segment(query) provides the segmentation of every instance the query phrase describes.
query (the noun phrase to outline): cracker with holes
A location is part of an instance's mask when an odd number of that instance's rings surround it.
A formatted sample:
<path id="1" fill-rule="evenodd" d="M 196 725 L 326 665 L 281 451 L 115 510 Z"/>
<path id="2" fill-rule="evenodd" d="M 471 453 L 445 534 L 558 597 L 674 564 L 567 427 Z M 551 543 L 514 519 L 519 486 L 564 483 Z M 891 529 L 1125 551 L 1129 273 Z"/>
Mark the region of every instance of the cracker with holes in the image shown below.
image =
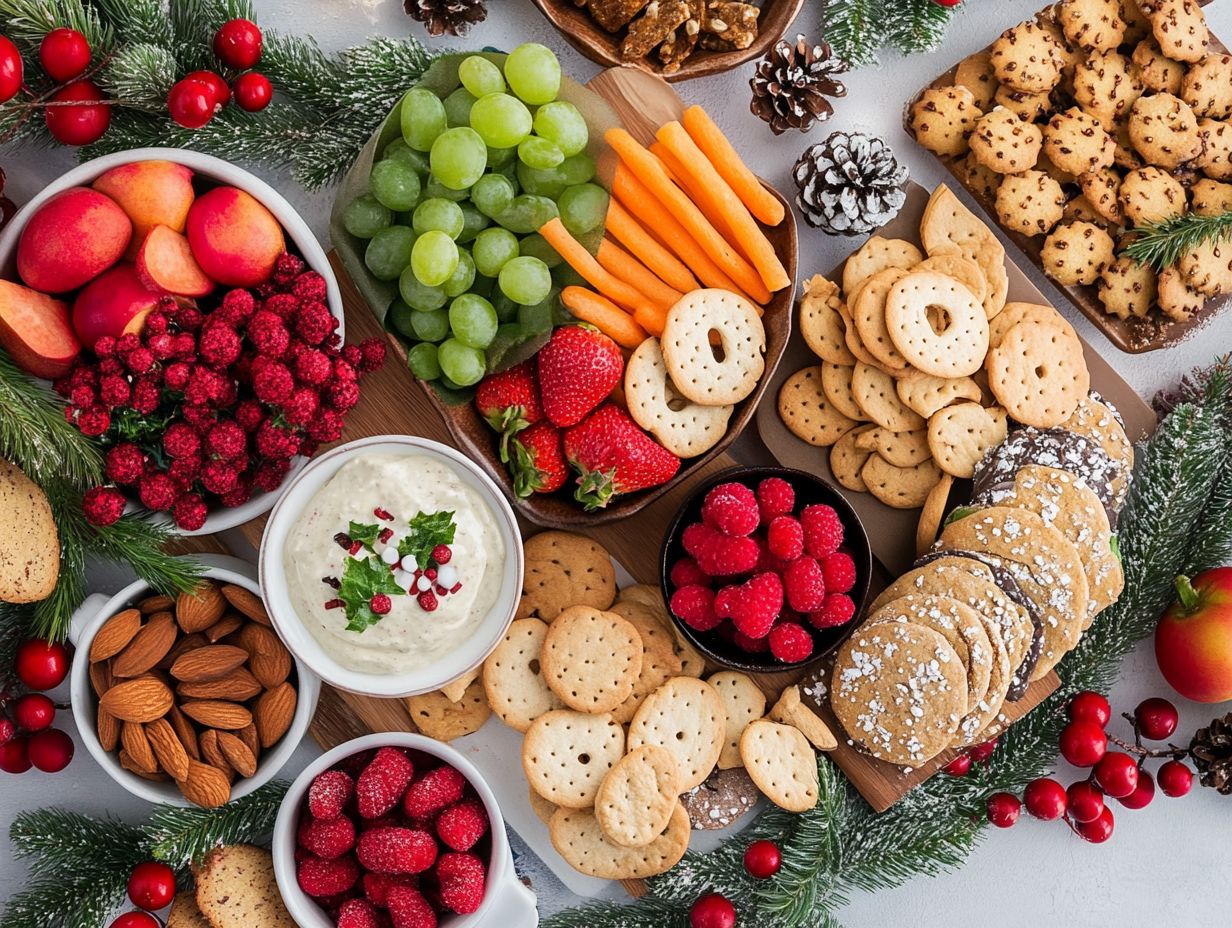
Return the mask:
<path id="1" fill-rule="evenodd" d="M 842 487 L 855 492 L 869 492 L 861 475 L 861 471 L 873 451 L 859 448 L 857 444 L 861 435 L 870 430 L 879 427 L 872 425 L 866 425 L 852 430 L 839 439 L 830 449 L 829 461 L 832 474 Z"/>
<path id="2" fill-rule="evenodd" d="M 829 447 L 858 424 L 837 410 L 826 397 L 822 386 L 821 367 L 807 367 L 790 376 L 780 388 L 777 401 L 780 418 L 792 433 L 810 444 L 820 447 Z"/>
<path id="3" fill-rule="evenodd" d="M 625 369 L 624 388 L 627 407 L 631 416 L 642 428 L 649 432 L 670 452 L 681 458 L 695 457 L 705 453 L 723 438 L 734 407 L 730 405 L 703 405 L 686 400 L 678 393 L 664 363 L 658 339 L 650 338 L 641 343 L 630 358 Z"/>
<path id="4" fill-rule="evenodd" d="M 647 878 L 667 871 L 680 861 L 688 847 L 690 832 L 689 815 L 678 803 L 665 831 L 645 847 L 625 848 L 606 840 L 593 810 L 558 809 L 548 826 L 553 846 L 565 861 L 581 873 L 601 879 L 618 880 Z"/>
<path id="5" fill-rule="evenodd" d="M 890 267 L 873 275 L 860 289 L 850 306 L 856 328 L 866 349 L 877 361 L 879 367 L 891 374 L 904 373 L 908 367 L 908 360 L 897 350 L 887 325 L 886 313 L 888 296 L 898 281 L 910 273 L 902 268 Z"/>
<path id="6" fill-rule="evenodd" d="M 989 284 L 979 264 L 973 260 L 959 253 L 932 255 L 914 266 L 911 270 L 936 272 L 952 278 L 967 287 L 982 305 L 989 292 Z"/>
<path id="7" fill-rule="evenodd" d="M 701 680 L 689 677 L 676 677 L 664 684 L 644 701 L 629 727 L 628 744 L 631 749 L 647 745 L 663 747 L 675 756 L 680 770 L 680 789 L 685 792 L 702 783 L 716 767 L 724 744 L 726 731 L 726 715 L 722 699 L 713 687 Z"/>
<path id="8" fill-rule="evenodd" d="M 852 392 L 852 379 L 855 367 L 839 365 L 823 362 L 821 366 L 821 380 L 823 393 L 832 406 L 843 415 L 855 421 L 865 421 L 867 417 L 856 401 Z"/>
<path id="9" fill-rule="evenodd" d="M 644 746 L 631 751 L 617 762 L 599 787 L 594 809 L 599 826 L 608 841 L 622 847 L 643 847 L 654 841 L 667 827 L 678 804 L 679 774 L 675 757 L 665 749 L 655 746 Z"/>
<path id="10" fill-rule="evenodd" d="M 855 440 L 856 449 L 875 452 L 889 463 L 897 467 L 913 467 L 929 459 L 931 455 L 926 430 L 897 432 L 876 426 L 861 433 Z"/>
<path id="11" fill-rule="evenodd" d="M 531 537 L 524 542 L 525 560 L 523 592 L 516 618 L 536 617 L 550 624 L 567 605 L 590 605 L 597 609 L 606 609 L 613 601 L 616 593 L 615 572 L 610 554 L 602 545 L 584 536 L 560 531 L 545 531 Z"/>
<path id="12" fill-rule="evenodd" d="M 923 256 L 917 246 L 903 239 L 887 239 L 879 235 L 874 235 L 855 253 L 848 258 L 844 265 L 842 279 L 842 291 L 850 296 L 863 283 L 876 274 L 888 268 L 910 269 L 922 260 Z"/>
<path id="13" fill-rule="evenodd" d="M 981 389 L 971 377 L 955 378 L 944 378 L 927 375 L 896 381 L 896 391 L 901 401 L 909 408 L 926 420 L 939 410 L 958 401 L 980 402 L 982 398 Z"/>
<path id="14" fill-rule="evenodd" d="M 819 795 L 819 787 L 815 752 L 806 737 L 797 728 L 762 719 L 750 724 L 741 736 L 740 752 L 744 767 L 760 791 L 772 802 L 789 812 L 806 812 L 816 805 Z"/>
<path id="15" fill-rule="evenodd" d="M 847 346 L 845 338 L 846 325 L 843 315 L 844 301 L 837 284 L 822 275 L 816 275 L 805 282 L 799 310 L 799 327 L 806 344 L 819 358 L 829 363 L 848 366 L 853 365 L 856 359 Z"/>
<path id="16" fill-rule="evenodd" d="M 731 671 L 717 673 L 708 678 L 707 682 L 714 688 L 723 701 L 726 715 L 726 739 L 718 763 L 719 769 L 729 769 L 740 766 L 739 739 L 747 725 L 765 714 L 766 697 L 760 688 L 747 674 Z"/>
<path id="17" fill-rule="evenodd" d="M 925 428 L 925 420 L 902 403 L 898 396 L 894 379 L 884 371 L 872 365 L 856 364 L 853 374 L 852 389 L 856 401 L 869 419 L 881 427 L 897 432 L 918 430 Z"/>
<path id="18" fill-rule="evenodd" d="M 643 652 L 640 672 L 629 697 L 613 711 L 614 717 L 622 724 L 629 723 L 646 697 L 669 679 L 681 673 L 683 665 L 680 657 L 676 654 L 674 638 L 657 615 L 652 606 L 635 600 L 623 600 L 614 604 L 610 611 L 625 618 L 637 631 L 642 642 Z"/>
<path id="19" fill-rule="evenodd" d="M 493 712 L 509 727 L 524 733 L 535 719 L 547 712 L 565 706 L 546 684 L 540 665 L 540 656 L 549 626 L 537 619 L 519 619 L 512 623 L 500 642 L 486 660 L 483 669 L 482 682 L 488 702 Z"/>
<path id="20" fill-rule="evenodd" d="M 914 467 L 902 468 L 894 466 L 878 455 L 872 454 L 861 469 L 861 476 L 870 493 L 883 503 L 893 508 L 904 509 L 916 509 L 923 505 L 930 491 L 941 478 L 941 471 L 931 458 Z"/>
<path id="21" fill-rule="evenodd" d="M 968 479 L 973 476 L 976 465 L 991 448 L 1001 443 L 1007 437 L 1008 423 L 1005 411 L 995 407 L 987 409 L 977 403 L 965 402 L 939 410 L 929 421 L 927 442 L 933 457 L 942 470 L 955 477 Z"/>
<path id="22" fill-rule="evenodd" d="M 1012 418 L 1024 424 L 1044 428 L 1060 425 L 1072 414 L 1090 389 L 1090 378 L 1081 343 L 1068 332 L 1055 325 L 1023 323 L 1012 327 L 998 346 L 989 352 L 987 363 L 990 389 Z"/>
<path id="23" fill-rule="evenodd" d="M 971 375 L 982 366 L 988 347 L 988 322 L 982 306 L 968 289 L 953 278 L 934 272 L 918 272 L 906 275 L 891 286 L 885 305 L 885 324 L 890 338 L 902 357 L 919 370 L 937 377 L 956 378 Z"/>
<path id="24" fill-rule="evenodd" d="M 756 308 L 746 299 L 725 290 L 703 289 L 688 294 L 676 303 L 668 313 L 661 339 L 661 348 L 665 365 L 678 392 L 687 399 L 703 405 L 720 406 L 738 403 L 753 392 L 765 369 L 765 330 Z M 711 333 L 717 334 L 718 346 L 711 346 Z"/>
<path id="25" fill-rule="evenodd" d="M 565 709 L 552 711 L 538 718 L 527 731 L 522 746 L 522 766 L 529 784 L 541 797 L 563 808 L 583 809 L 593 807 L 600 786 L 612 768 L 625 754 L 626 741 L 624 730 L 609 714 L 593 715 Z"/>
<path id="26" fill-rule="evenodd" d="M 567 706 L 581 712 L 606 713 L 615 710 L 631 695 L 641 670 L 643 651 L 642 640 L 635 627 L 620 615 L 586 606 L 572 606 L 561 613 L 548 629 L 540 659 L 544 678 L 552 692 Z"/>

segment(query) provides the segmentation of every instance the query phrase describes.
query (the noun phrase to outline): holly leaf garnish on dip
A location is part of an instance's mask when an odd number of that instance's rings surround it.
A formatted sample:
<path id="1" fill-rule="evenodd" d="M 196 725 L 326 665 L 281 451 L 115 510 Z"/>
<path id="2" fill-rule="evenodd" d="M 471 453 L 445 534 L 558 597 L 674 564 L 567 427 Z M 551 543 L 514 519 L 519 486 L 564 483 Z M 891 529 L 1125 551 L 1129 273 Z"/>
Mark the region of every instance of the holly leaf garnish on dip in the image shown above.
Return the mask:
<path id="1" fill-rule="evenodd" d="M 410 532 L 399 541 L 398 552 L 401 557 L 412 555 L 420 569 L 427 569 L 432 551 L 438 544 L 451 545 L 454 541 L 456 526 L 453 520 L 454 512 L 450 511 L 432 513 L 419 512 L 409 523 Z"/>
<path id="2" fill-rule="evenodd" d="M 337 597 L 342 600 L 348 621 L 347 630 L 361 633 L 383 617 L 373 612 L 370 605 L 372 598 L 381 592 L 390 596 L 405 595 L 405 591 L 397 585 L 392 572 L 378 557 L 348 558 Z"/>
<path id="3" fill-rule="evenodd" d="M 369 524 L 350 521 L 347 534 L 353 542 L 358 542 L 370 551 L 374 550 L 374 546 L 378 538 L 380 528 L 378 524 Z"/>

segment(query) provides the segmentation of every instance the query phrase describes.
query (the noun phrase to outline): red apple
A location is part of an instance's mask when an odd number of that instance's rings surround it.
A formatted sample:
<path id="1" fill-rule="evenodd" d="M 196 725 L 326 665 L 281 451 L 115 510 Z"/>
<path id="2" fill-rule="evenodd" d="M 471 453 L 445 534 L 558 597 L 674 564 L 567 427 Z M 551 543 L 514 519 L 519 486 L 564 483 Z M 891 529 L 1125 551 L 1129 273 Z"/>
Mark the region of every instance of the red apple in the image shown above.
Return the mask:
<path id="1" fill-rule="evenodd" d="M 139 333 L 146 317 L 154 308 L 163 294 L 146 286 L 133 266 L 129 264 L 121 264 L 100 276 L 81 291 L 72 307 L 72 325 L 78 337 L 86 347 L 92 348 L 97 339 L 105 335 L 116 337 L 130 333 Z"/>
<path id="2" fill-rule="evenodd" d="M 112 199 L 92 189 L 77 187 L 65 190 L 52 197 L 35 212 L 22 232 L 17 251 L 18 274 L 27 285 L 46 293 L 66 293 L 82 286 L 116 263 L 123 255 L 132 237 L 132 224 L 126 214 Z"/>
<path id="3" fill-rule="evenodd" d="M 67 303 L 10 281 L 0 280 L 0 344 L 20 368 L 37 377 L 52 379 L 66 375 L 82 348 L 70 325 Z"/>
<path id="4" fill-rule="evenodd" d="M 208 295 L 214 288 L 214 283 L 202 270 L 194 258 L 187 237 L 165 226 L 156 225 L 146 237 L 140 248 L 137 258 L 136 269 L 144 283 L 151 288 L 180 296 L 198 297 Z"/>
<path id="5" fill-rule="evenodd" d="M 102 174 L 93 184 L 94 189 L 112 198 L 125 212 L 131 220 L 134 228 L 133 238 L 125 258 L 136 261 L 138 249 L 154 225 L 164 225 L 179 233 L 184 231 L 189 210 L 196 196 L 192 184 L 193 172 L 183 165 L 161 160 L 147 160 L 118 166 Z"/>
<path id="6" fill-rule="evenodd" d="M 1206 571 L 1191 580 L 1183 575 L 1175 580 L 1179 599 L 1162 617 L 1156 631 L 1155 646 L 1157 661 L 1163 676 L 1180 695 L 1198 702 L 1213 703 L 1232 700 L 1232 565 Z"/>

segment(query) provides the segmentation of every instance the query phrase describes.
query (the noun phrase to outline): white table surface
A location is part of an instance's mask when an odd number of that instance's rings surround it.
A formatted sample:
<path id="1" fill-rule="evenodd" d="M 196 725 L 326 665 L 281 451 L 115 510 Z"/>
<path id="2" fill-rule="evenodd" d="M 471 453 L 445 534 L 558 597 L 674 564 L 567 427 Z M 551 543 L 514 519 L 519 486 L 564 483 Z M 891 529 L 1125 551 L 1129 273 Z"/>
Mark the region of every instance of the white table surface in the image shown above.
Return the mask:
<path id="1" fill-rule="evenodd" d="M 991 922 L 1006 928 L 1032 928 L 1055 924 L 1081 928 L 1118 924 L 1226 925 L 1232 905 L 1232 843 L 1228 839 L 1232 800 L 1198 787 L 1185 800 L 1158 799 L 1143 812 L 1117 811 L 1116 833 L 1108 844 L 1093 847 L 1073 837 L 1063 825 L 1025 820 L 1010 831 L 989 830 L 962 870 L 935 879 L 916 879 L 893 891 L 857 896 L 841 914 L 843 924 L 853 928 L 909 925 L 983 926 Z M 888 55 L 881 69 L 866 68 L 847 76 L 848 97 L 837 102 L 835 118 L 806 135 L 794 133 L 775 138 L 748 110 L 750 64 L 728 74 L 677 85 L 686 101 L 703 104 L 727 131 L 750 163 L 785 192 L 791 190 L 790 169 L 802 150 L 834 129 L 867 131 L 885 137 L 921 184 L 931 187 L 949 176 L 906 136 L 901 127 L 901 110 L 913 91 L 1038 8 L 1042 0 L 969 0 L 938 52 L 904 58 Z M 424 36 L 422 29 L 402 14 L 400 0 L 254 0 L 261 26 L 313 34 L 326 49 L 337 49 L 375 34 Z M 0 779 L 0 829 L 5 830 L 19 810 L 54 804 L 84 812 L 138 820 L 149 808 L 119 788 L 81 749 L 67 771 L 55 777 L 34 773 Z M 1232 346 L 1232 313 L 1170 350 L 1134 356 L 1116 350 L 1025 261 L 1023 267 L 1085 335 L 1145 397 Z M 508 48 L 524 40 L 539 40 L 556 49 L 569 73 L 587 80 L 597 69 L 569 49 L 528 0 L 488 0 L 489 18 L 466 39 L 431 43 L 456 48 L 491 46 Z M 9 150 L 0 159 L 8 177 L 8 195 L 21 204 L 74 162 L 68 151 Z M 1129 710 L 1146 695 L 1168 695 L 1147 642 L 1126 660 L 1112 698 L 1116 711 Z M 852 247 L 851 241 L 822 235 L 801 222 L 801 275 L 832 268 Z M 277 172 L 259 170 L 301 210 L 324 241 L 332 197 L 328 192 L 309 194 Z M 518 865 L 534 882 L 545 915 L 574 901 L 521 845 Z M 25 866 L 13 860 L 8 842 L 0 839 L 0 900 L 25 887 Z M 1229 708 L 1180 701 L 1182 732 L 1187 733 Z M 1219 0 L 1206 9 L 1213 31 L 1232 41 L 1232 0 Z M 816 40 L 823 1 L 809 0 L 795 27 Z M 125 582 L 122 573 L 100 572 L 93 588 L 113 591 Z M 318 752 L 306 742 L 284 773 L 293 775 Z"/>

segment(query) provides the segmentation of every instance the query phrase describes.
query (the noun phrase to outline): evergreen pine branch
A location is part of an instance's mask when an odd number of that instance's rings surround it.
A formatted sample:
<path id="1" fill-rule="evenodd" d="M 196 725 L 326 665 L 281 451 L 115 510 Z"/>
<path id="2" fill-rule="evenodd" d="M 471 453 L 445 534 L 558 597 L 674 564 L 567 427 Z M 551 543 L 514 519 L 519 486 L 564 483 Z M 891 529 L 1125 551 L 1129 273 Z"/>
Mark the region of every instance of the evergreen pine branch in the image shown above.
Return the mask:
<path id="1" fill-rule="evenodd" d="M 1232 240 L 1232 211 L 1214 215 L 1202 215 L 1190 212 L 1159 222 L 1136 228 L 1132 231 L 1135 237 L 1124 253 L 1133 260 L 1161 271 L 1177 263 L 1184 255 L 1209 242 Z"/>
<path id="2" fill-rule="evenodd" d="M 167 0 L 92 0 L 103 16 L 128 43 L 153 45 L 170 48 L 174 38 Z"/>
<path id="3" fill-rule="evenodd" d="M 86 565 L 90 528 L 83 515 L 81 493 L 62 480 L 52 480 L 42 485 L 51 507 L 60 542 L 60 569 L 56 585 L 50 596 L 33 605 L 33 627 L 37 636 L 63 642 L 67 637 L 73 613 L 85 598 L 87 592 Z"/>
<path id="4" fill-rule="evenodd" d="M 602 902 L 583 906 L 558 913 L 542 921 L 541 928 L 619 928 L 688 928 L 689 922 L 687 909 L 648 895 L 633 905 Z"/>
<path id="5" fill-rule="evenodd" d="M 239 18 L 256 20 L 251 3 L 246 0 L 172 0 L 170 7 L 170 20 L 176 57 L 185 68 L 185 72 L 202 69 L 215 69 L 217 65 L 212 52 L 213 37 L 219 27 L 231 19 Z"/>
<path id="6" fill-rule="evenodd" d="M 127 45 L 117 50 L 99 76 L 99 82 L 107 93 L 160 112 L 165 105 L 168 92 L 179 76 L 177 63 L 169 50 L 156 44 L 139 43 Z"/>
<path id="7" fill-rule="evenodd" d="M 839 58 L 847 62 L 852 68 L 876 63 L 878 50 L 885 42 L 888 32 L 890 18 L 876 0 L 826 0 L 823 9 L 822 34 L 831 45 Z"/>
<path id="8" fill-rule="evenodd" d="M 288 788 L 287 782 L 273 781 L 246 796 L 215 809 L 161 806 L 150 816 L 145 829 L 152 845 L 152 855 L 176 869 L 199 863 L 214 847 L 240 843 L 252 843 L 272 831 L 279 808 Z"/>
<path id="9" fill-rule="evenodd" d="M 17 682 L 14 666 L 18 644 L 32 635 L 32 610 L 29 605 L 4 603 L 0 602 L 0 693 L 10 690 Z"/>
<path id="10" fill-rule="evenodd" d="M 888 26 L 885 40 L 905 53 L 929 52 L 941 44 L 954 9 L 941 6 L 933 0 L 898 0 L 893 15 L 887 10 L 885 14 Z"/>
<path id="11" fill-rule="evenodd" d="M 1184 571 L 1191 576 L 1213 568 L 1232 564 L 1232 456 L 1226 462 L 1206 510 L 1194 535 L 1194 543 L 1184 563 Z"/>
<path id="12" fill-rule="evenodd" d="M 55 28 L 68 27 L 83 33 L 95 53 L 112 48 L 114 33 L 109 23 L 105 22 L 94 5 L 83 0 L 0 0 L 0 20 L 3 24 L 3 32 L 20 47 L 24 54 L 27 68 L 38 66 L 37 50 L 44 36 Z"/>
<path id="13" fill-rule="evenodd" d="M 110 526 L 91 527 L 86 546 L 90 554 L 109 561 L 131 567 L 138 577 L 159 593 L 172 596 L 195 589 L 203 571 L 199 562 L 167 553 L 165 546 L 179 537 L 169 527 L 154 522 L 148 514 L 126 515 Z M 81 512 L 80 501 L 76 511 Z"/>

